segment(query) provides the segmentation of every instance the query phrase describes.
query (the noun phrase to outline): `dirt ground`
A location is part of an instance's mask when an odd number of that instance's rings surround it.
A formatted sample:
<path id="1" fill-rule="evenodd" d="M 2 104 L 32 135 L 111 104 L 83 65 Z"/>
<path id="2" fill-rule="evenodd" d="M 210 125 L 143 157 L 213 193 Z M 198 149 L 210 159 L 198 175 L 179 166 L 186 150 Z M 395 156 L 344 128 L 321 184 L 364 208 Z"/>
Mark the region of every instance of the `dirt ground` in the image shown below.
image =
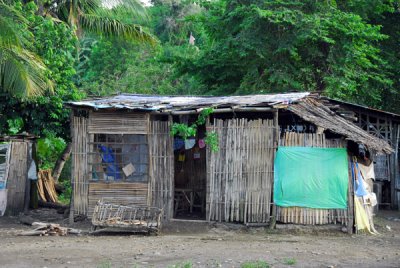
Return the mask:
<path id="1" fill-rule="evenodd" d="M 17 217 L 0 217 L 0 267 L 148 267 L 182 267 L 186 263 L 190 263 L 194 267 L 241 267 L 245 262 L 263 260 L 272 267 L 400 267 L 400 212 L 382 212 L 375 219 L 377 229 L 381 234 L 376 236 L 368 235 L 347 235 L 338 230 L 321 230 L 317 232 L 313 229 L 283 229 L 268 231 L 262 228 L 248 228 L 238 225 L 209 224 L 192 222 L 173 222 L 164 228 L 163 233 L 158 236 L 133 235 L 129 234 L 67 236 L 63 237 L 36 237 L 16 236 L 22 231 L 31 229 L 32 227 L 20 224 Z M 50 209 L 46 218 L 67 226 L 67 222 L 58 216 L 50 217 Z M 89 222 L 75 223 L 73 227 L 89 230 Z M 42 210 L 35 215 L 43 215 Z"/>

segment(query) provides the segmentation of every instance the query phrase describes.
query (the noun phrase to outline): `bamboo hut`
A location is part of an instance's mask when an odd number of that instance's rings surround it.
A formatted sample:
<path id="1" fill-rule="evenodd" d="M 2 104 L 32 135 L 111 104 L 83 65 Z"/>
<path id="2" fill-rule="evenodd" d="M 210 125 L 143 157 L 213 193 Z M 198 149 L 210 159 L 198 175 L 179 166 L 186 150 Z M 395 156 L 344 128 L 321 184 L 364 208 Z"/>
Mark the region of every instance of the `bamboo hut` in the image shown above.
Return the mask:
<path id="1" fill-rule="evenodd" d="M 72 156 L 73 213 L 91 216 L 96 202 L 101 199 L 116 203 L 158 207 L 164 210 L 164 221 L 175 218 L 244 223 L 249 224 L 268 224 L 272 218 L 285 223 L 314 224 L 338 223 L 351 226 L 353 221 L 352 188 L 351 176 L 346 177 L 347 202 L 344 208 L 332 208 L 280 207 L 274 204 L 274 163 L 278 147 L 341 148 L 350 155 L 356 154 L 355 145 L 363 145 L 371 155 L 384 155 L 396 153 L 388 142 L 367 132 L 352 122 L 351 118 L 341 115 L 336 104 L 318 95 L 304 92 L 281 94 L 217 97 L 124 95 L 66 103 L 71 109 L 71 125 L 73 145 Z M 204 126 L 199 126 L 196 134 L 186 140 L 171 136 L 171 128 L 174 123 L 193 124 L 202 110 L 210 107 L 214 109 Z M 218 139 L 219 150 L 213 152 L 204 142 L 208 132 L 216 132 Z M 351 171 L 345 166 L 346 172 Z"/>

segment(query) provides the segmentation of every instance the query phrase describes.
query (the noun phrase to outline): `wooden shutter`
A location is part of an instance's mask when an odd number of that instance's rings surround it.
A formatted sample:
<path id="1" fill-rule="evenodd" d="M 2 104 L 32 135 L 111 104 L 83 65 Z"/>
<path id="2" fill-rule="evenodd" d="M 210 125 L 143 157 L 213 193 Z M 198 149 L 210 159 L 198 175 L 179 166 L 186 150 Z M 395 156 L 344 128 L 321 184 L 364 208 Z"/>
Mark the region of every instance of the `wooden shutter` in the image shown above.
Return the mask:
<path id="1" fill-rule="evenodd" d="M 88 129 L 88 133 L 93 134 L 148 134 L 148 130 L 149 114 L 145 113 L 121 112 L 122 111 L 108 112 L 101 112 L 91 111 L 89 115 Z"/>

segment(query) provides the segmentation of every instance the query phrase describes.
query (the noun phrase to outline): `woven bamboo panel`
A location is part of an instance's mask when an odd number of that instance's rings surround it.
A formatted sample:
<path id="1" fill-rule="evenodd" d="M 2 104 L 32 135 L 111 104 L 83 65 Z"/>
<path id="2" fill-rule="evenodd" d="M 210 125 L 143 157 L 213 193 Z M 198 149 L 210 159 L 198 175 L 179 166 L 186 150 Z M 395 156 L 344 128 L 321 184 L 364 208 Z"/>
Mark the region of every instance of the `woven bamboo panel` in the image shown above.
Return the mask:
<path id="1" fill-rule="evenodd" d="M 88 142 L 87 127 L 87 119 L 84 117 L 77 117 L 73 116 L 71 120 L 72 128 L 72 170 L 73 192 L 73 208 L 75 214 L 80 214 L 87 215 L 88 201 L 88 190 L 87 163 Z"/>
<path id="2" fill-rule="evenodd" d="M 147 206 L 148 183 L 112 182 L 108 183 L 104 182 L 89 182 L 88 211 L 88 217 L 92 217 L 96 203 L 100 200 L 114 204 L 119 205 L 132 205 Z"/>
<path id="3" fill-rule="evenodd" d="M 164 210 L 164 216 L 167 220 L 173 217 L 173 207 L 174 185 L 174 167 L 173 138 L 170 133 L 171 121 L 150 121 L 150 128 L 149 142 L 150 150 L 150 158 L 151 162 L 150 169 L 150 195 L 151 205 Z"/>
<path id="4" fill-rule="evenodd" d="M 27 162 L 29 158 L 28 154 L 29 150 L 29 142 L 12 141 L 11 145 L 9 150 L 11 150 L 8 170 L 7 187 L 8 191 L 7 196 L 7 204 L 6 213 L 9 215 L 17 215 L 24 210 L 25 191 L 26 189 L 28 163 Z"/>
<path id="5" fill-rule="evenodd" d="M 274 133 L 275 129 L 272 120 L 261 120 L 247 121 L 247 119 L 234 119 L 232 120 L 215 120 L 213 124 L 207 126 L 207 131 L 214 131 L 218 134 L 219 142 L 219 148 L 218 152 L 208 152 L 207 181 L 207 219 L 210 221 L 218 221 L 252 223 L 264 223 L 269 221 L 270 213 L 273 173 L 273 164 L 275 151 L 274 144 Z"/>
<path id="6" fill-rule="evenodd" d="M 338 224 L 338 223 L 346 225 L 350 217 L 348 209 L 319 209 L 299 207 L 281 207 L 277 206 L 277 210 L 276 217 L 277 221 L 286 223 L 318 225 L 327 224 Z M 296 146 L 309 147 L 332 148 L 346 148 L 346 141 L 342 139 L 326 139 L 325 134 L 305 133 L 285 132 L 280 139 L 280 146 Z"/>
<path id="7" fill-rule="evenodd" d="M 89 115 L 88 129 L 88 133 L 109 134 L 148 134 L 149 115 L 145 113 L 119 112 L 100 112 L 92 111 Z"/>

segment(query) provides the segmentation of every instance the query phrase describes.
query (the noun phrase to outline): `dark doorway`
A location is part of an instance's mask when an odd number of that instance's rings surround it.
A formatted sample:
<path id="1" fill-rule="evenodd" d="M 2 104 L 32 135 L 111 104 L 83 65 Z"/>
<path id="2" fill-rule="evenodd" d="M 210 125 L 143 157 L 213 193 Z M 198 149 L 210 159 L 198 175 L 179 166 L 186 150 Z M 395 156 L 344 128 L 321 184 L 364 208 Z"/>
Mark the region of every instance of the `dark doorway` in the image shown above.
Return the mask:
<path id="1" fill-rule="evenodd" d="M 204 141 L 205 133 L 205 126 L 198 126 L 196 137 L 191 137 L 184 141 L 181 137 L 174 137 L 174 164 L 175 168 L 174 177 L 175 184 L 174 195 L 174 218 L 180 219 L 197 220 L 205 220 L 206 216 L 206 149 Z"/>

